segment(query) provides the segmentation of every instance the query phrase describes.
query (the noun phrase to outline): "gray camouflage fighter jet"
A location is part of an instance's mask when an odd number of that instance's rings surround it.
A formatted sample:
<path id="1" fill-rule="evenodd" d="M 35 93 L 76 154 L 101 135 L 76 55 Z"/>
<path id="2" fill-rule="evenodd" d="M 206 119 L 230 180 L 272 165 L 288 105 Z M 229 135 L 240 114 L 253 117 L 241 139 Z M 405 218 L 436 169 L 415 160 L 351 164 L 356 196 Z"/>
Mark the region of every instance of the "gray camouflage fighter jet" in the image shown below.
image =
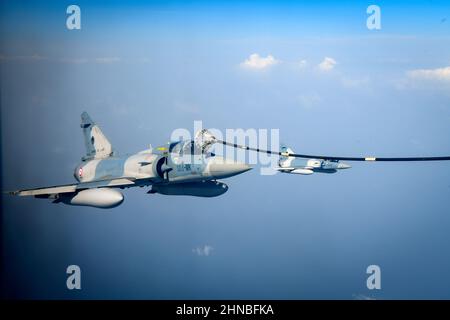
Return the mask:
<path id="1" fill-rule="evenodd" d="M 116 156 L 111 144 L 96 124 L 91 119 L 85 111 L 81 116 L 81 127 L 83 131 L 86 153 L 81 162 L 75 169 L 74 174 L 77 183 L 32 189 L 12 191 L 12 195 L 51 199 L 55 203 L 103 208 L 111 208 L 120 205 L 124 199 L 123 194 L 117 190 L 137 186 L 151 186 L 150 194 L 155 193 L 167 195 L 186 195 L 202 197 L 215 197 L 223 194 L 229 189 L 226 184 L 217 180 L 241 174 L 251 169 L 249 165 L 220 157 L 207 151 L 204 145 L 199 145 L 193 140 L 173 142 L 153 150 L 151 148 L 129 156 Z"/>
<path id="2" fill-rule="evenodd" d="M 277 170 L 284 173 L 307 175 L 310 175 L 317 172 L 320 173 L 335 173 L 339 170 L 351 168 L 349 164 L 342 163 L 338 160 L 316 159 L 302 159 L 290 156 L 290 154 L 294 154 L 293 150 L 290 148 L 282 145 L 281 152 L 282 154 L 279 159 Z"/>

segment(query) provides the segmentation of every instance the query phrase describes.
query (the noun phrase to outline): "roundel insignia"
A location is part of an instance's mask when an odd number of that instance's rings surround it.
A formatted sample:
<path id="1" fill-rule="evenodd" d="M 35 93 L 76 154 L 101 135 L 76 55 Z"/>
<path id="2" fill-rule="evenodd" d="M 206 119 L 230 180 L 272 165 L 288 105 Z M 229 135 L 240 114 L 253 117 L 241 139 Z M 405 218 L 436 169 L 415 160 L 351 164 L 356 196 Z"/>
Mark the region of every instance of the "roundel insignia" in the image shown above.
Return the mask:
<path id="1" fill-rule="evenodd" d="M 81 179 L 83 173 L 83 169 L 84 168 L 80 167 L 78 173 L 78 174 Z"/>

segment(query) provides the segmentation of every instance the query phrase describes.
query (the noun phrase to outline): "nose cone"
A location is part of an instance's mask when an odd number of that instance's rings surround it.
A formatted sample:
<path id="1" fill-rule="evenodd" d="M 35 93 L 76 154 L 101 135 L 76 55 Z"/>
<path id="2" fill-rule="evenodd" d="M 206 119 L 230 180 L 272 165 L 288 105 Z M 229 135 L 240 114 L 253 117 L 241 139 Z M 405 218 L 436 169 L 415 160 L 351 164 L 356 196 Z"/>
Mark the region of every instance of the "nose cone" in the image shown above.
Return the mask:
<path id="1" fill-rule="evenodd" d="M 347 169 L 351 168 L 351 166 L 347 164 L 343 163 L 339 163 L 338 165 L 338 169 Z"/>
<path id="2" fill-rule="evenodd" d="M 218 157 L 214 157 L 214 159 L 208 165 L 210 175 L 216 178 L 225 178 L 240 174 L 253 168 L 244 163 L 237 162 L 230 160 Z"/>

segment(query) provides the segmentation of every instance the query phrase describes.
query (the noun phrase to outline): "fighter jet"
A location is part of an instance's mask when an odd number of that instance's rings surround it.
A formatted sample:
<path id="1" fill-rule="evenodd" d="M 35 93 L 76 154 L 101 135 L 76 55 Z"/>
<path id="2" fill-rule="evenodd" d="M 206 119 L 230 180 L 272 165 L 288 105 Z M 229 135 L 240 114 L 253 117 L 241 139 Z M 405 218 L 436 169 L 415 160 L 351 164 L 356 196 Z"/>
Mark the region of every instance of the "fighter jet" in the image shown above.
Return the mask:
<path id="1" fill-rule="evenodd" d="M 120 205 L 124 200 L 123 194 L 116 189 L 151 186 L 149 194 L 157 193 L 167 195 L 185 195 L 203 197 L 215 197 L 223 194 L 229 189 L 226 184 L 217 180 L 234 176 L 248 171 L 252 168 L 246 164 L 227 159 L 208 152 L 208 144 L 200 144 L 194 140 L 178 141 L 169 143 L 154 150 L 150 148 L 129 156 L 118 156 L 109 141 L 95 122 L 91 119 L 87 113 L 83 112 L 81 116 L 81 127 L 83 132 L 86 151 L 86 155 L 82 157 L 81 162 L 74 170 L 74 177 L 78 182 L 70 184 L 8 192 L 13 195 L 50 199 L 55 203 L 63 203 L 69 205 L 88 206 L 100 208 L 111 208 Z"/>
<path id="2" fill-rule="evenodd" d="M 290 156 L 295 152 L 290 148 L 282 145 L 281 150 L 281 154 L 282 154 L 279 158 L 277 170 L 284 173 L 294 174 L 309 175 L 317 172 L 320 173 L 329 173 L 327 174 L 335 173 L 339 170 L 351 168 L 349 164 L 342 163 L 338 160 L 318 159 L 303 159 Z"/>

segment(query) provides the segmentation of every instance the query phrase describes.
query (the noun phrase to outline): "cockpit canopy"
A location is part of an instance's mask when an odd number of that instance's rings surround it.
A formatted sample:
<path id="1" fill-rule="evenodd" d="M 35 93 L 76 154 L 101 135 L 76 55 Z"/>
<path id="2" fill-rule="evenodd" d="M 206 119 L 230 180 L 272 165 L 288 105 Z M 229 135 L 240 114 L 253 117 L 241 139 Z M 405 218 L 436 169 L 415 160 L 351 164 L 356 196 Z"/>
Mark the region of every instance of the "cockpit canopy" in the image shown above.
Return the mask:
<path id="1" fill-rule="evenodd" d="M 169 150 L 168 148 L 169 153 L 175 155 L 179 156 L 190 155 L 200 155 L 204 154 L 207 157 L 211 157 L 215 156 L 215 154 L 211 152 L 202 152 L 202 148 L 201 148 L 196 144 L 194 140 L 187 140 L 183 141 L 173 142 L 169 144 Z"/>

